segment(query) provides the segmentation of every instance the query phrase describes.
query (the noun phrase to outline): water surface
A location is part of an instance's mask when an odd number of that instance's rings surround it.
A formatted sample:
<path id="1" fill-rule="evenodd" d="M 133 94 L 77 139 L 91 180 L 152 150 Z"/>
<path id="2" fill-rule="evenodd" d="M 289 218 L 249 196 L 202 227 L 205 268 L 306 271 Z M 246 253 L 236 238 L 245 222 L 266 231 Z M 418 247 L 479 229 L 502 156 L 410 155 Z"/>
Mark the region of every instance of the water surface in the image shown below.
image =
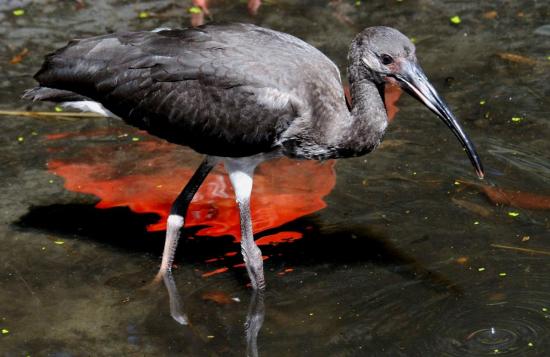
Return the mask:
<path id="1" fill-rule="evenodd" d="M 538 203 L 550 197 L 550 110 L 548 74 L 550 69 L 550 38 L 534 31 L 549 22 L 550 5 L 539 1 L 477 3 L 466 1 L 404 1 L 264 1 L 255 17 L 248 14 L 246 1 L 210 1 L 209 10 L 214 21 L 248 21 L 296 35 L 320 48 L 345 71 L 347 47 L 356 32 L 370 25 L 390 25 L 415 39 L 418 57 L 432 83 L 447 100 L 475 143 L 486 167 L 487 179 L 481 184 L 456 140 L 436 117 L 405 94 L 398 102 L 399 111 L 388 132 L 385 145 L 366 157 L 316 164 L 281 160 L 261 166 L 255 188 L 254 212 L 266 269 L 265 319 L 256 341 L 259 355 L 356 356 L 421 356 L 548 355 L 550 351 L 550 210 L 526 208 L 520 203 L 494 205 L 476 184 L 533 194 Z M 163 241 L 162 213 L 202 158 L 188 149 L 169 145 L 114 120 L 84 118 L 76 120 L 1 116 L 0 187 L 0 356 L 166 355 L 244 355 L 247 350 L 244 327 L 252 296 L 239 254 L 237 215 L 222 167 L 218 168 L 190 211 L 194 225 L 186 229 L 178 253 L 174 276 L 189 325 L 182 326 L 171 318 L 167 294 L 163 286 L 147 286 L 158 268 Z M 115 31 L 187 26 L 191 23 L 190 2 L 109 0 L 77 2 L 7 0 L 0 3 L 0 110 L 54 111 L 53 105 L 19 101 L 20 92 L 34 85 L 32 78 L 44 55 L 72 39 Z M 17 64 L 9 62 L 27 47 L 29 53 Z M 449 18 L 459 15 L 461 24 L 452 24 Z M 25 9 L 24 15 L 14 16 L 14 9 Z"/>

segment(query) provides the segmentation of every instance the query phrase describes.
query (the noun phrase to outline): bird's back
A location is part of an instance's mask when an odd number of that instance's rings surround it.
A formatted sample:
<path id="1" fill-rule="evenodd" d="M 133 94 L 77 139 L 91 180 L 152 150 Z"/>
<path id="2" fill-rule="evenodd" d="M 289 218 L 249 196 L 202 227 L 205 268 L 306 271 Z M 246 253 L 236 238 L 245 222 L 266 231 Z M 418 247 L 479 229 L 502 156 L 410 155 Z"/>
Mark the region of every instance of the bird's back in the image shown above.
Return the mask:
<path id="1" fill-rule="evenodd" d="M 70 92 L 99 102 L 130 124 L 173 142 L 189 146 L 202 153 L 223 156 L 246 156 L 271 150 L 278 145 L 282 135 L 296 119 L 309 115 L 309 120 L 317 120 L 314 111 L 327 112 L 322 106 L 345 106 L 339 74 L 335 65 L 317 49 L 290 35 L 247 24 L 205 25 L 201 28 L 152 32 L 125 32 L 72 41 L 65 47 L 47 56 L 42 68 L 35 76 L 41 87 Z M 34 99 L 45 99 L 40 97 L 40 89 L 34 92 Z"/>

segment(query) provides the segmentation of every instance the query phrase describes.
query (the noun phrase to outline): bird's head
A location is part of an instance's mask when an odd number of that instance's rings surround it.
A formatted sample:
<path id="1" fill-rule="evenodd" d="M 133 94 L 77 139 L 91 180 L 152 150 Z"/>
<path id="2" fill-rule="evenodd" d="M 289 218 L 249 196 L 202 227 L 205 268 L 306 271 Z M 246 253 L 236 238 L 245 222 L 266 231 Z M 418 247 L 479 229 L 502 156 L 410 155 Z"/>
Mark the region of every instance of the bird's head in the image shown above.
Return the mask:
<path id="1" fill-rule="evenodd" d="M 479 177 L 483 179 L 484 173 L 482 165 L 474 146 L 446 104 L 428 80 L 416 59 L 415 46 L 407 37 L 394 28 L 380 26 L 367 28 L 356 36 L 352 44 L 349 56 L 350 63 L 354 64 L 350 68 L 350 81 L 367 80 L 374 82 L 382 94 L 385 83 L 398 85 L 405 91 L 425 105 L 440 118 L 452 131 L 465 149 Z"/>

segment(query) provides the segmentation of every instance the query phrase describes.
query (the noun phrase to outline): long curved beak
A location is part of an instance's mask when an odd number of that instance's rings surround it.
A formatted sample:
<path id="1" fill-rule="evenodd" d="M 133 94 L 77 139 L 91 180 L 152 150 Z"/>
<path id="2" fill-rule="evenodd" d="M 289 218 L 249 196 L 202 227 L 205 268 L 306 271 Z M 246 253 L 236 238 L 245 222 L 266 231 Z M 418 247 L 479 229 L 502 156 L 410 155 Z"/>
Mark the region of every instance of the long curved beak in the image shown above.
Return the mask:
<path id="1" fill-rule="evenodd" d="M 404 90 L 424 104 L 433 112 L 448 126 L 458 139 L 464 148 L 471 162 L 474 167 L 479 178 L 484 178 L 484 171 L 479 157 L 473 144 L 463 130 L 459 123 L 450 110 L 447 105 L 429 82 L 421 67 L 416 63 L 408 61 L 402 61 L 400 72 L 396 74 L 396 78 Z"/>

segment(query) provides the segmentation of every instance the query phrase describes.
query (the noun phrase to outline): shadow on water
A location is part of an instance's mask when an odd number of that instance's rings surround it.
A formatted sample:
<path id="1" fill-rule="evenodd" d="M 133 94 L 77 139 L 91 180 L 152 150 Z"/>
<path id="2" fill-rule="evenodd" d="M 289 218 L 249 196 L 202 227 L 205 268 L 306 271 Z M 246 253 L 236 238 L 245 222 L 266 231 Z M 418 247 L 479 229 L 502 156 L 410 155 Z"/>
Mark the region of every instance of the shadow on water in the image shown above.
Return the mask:
<path id="1" fill-rule="evenodd" d="M 358 264 L 368 262 L 387 267 L 407 279 L 418 280 L 439 291 L 449 290 L 457 294 L 461 290 L 450 280 L 421 266 L 415 259 L 393 245 L 384 234 L 366 226 L 351 226 L 343 230 L 338 227 L 322 229 L 312 217 L 303 217 L 285 225 L 256 234 L 256 240 L 279 231 L 298 230 L 307 227 L 302 239 L 287 243 L 261 246 L 263 255 L 269 257 L 269 264 L 276 266 L 287 265 L 296 267 L 321 264 L 334 265 Z M 34 207 L 14 224 L 21 229 L 36 229 L 72 237 L 84 237 L 125 250 L 150 253 L 157 257 L 161 255 L 164 242 L 164 232 L 147 232 L 146 227 L 159 218 L 154 214 L 137 214 L 124 207 L 105 209 L 98 209 L 91 205 L 68 204 L 64 205 L 58 204 L 49 206 Z M 225 256 L 221 265 L 238 269 L 233 269 L 243 284 L 249 281 L 243 266 L 241 254 L 226 256 L 228 252 L 240 251 L 240 245 L 232 236 L 212 237 L 203 236 L 193 237 L 194 233 L 204 227 L 183 228 L 181 245 L 176 254 L 176 263 L 191 264 L 203 263 L 211 256 Z"/>
<path id="2" fill-rule="evenodd" d="M 257 234 L 257 238 L 287 230 L 298 230 L 302 227 L 308 227 L 302 239 L 288 243 L 262 246 L 263 255 L 269 257 L 268 270 L 273 271 L 269 266 L 293 266 L 297 268 L 322 265 L 323 269 L 316 268 L 317 271 L 338 269 L 343 266 L 358 266 L 365 263 L 377 265 L 398 275 L 408 284 L 419 284 L 432 291 L 436 301 L 441 302 L 451 297 L 458 298 L 463 293 L 460 287 L 442 275 L 424 267 L 413 258 L 394 246 L 384 234 L 373 228 L 359 225 L 348 227 L 344 230 L 336 226 L 332 228 L 322 228 L 316 224 L 314 217 L 303 217 L 280 227 L 274 228 Z M 35 207 L 14 224 L 21 230 L 35 229 L 58 235 L 88 239 L 126 251 L 143 252 L 159 256 L 163 247 L 164 232 L 147 232 L 146 227 L 159 218 L 153 214 L 137 214 L 124 207 L 104 209 L 98 209 L 91 205 L 65 204 Z M 239 249 L 240 245 L 231 236 L 217 237 L 192 237 L 202 227 L 194 227 L 183 231 L 181 246 L 177 254 L 176 262 L 182 265 L 188 264 L 198 266 L 211 256 L 222 256 Z M 178 274 L 176 269 L 174 276 L 170 273 L 164 277 L 163 281 L 168 293 L 170 314 L 175 321 L 184 326 L 178 326 L 194 354 L 209 350 L 206 343 L 194 329 L 195 319 L 189 319 L 184 296 L 189 295 L 185 288 L 178 289 L 176 281 Z M 258 356 L 258 336 L 265 319 L 266 304 L 264 292 L 252 291 L 242 334 L 246 343 L 247 356 Z M 142 296 L 144 291 L 151 295 L 158 295 L 159 281 L 155 280 L 138 288 L 138 294 Z M 249 282 L 245 269 L 235 268 L 230 270 L 242 287 Z M 241 254 L 225 258 L 225 266 L 241 266 Z M 268 284 L 276 278 L 273 273 L 267 273 Z M 141 282 L 148 278 L 141 276 Z"/>

